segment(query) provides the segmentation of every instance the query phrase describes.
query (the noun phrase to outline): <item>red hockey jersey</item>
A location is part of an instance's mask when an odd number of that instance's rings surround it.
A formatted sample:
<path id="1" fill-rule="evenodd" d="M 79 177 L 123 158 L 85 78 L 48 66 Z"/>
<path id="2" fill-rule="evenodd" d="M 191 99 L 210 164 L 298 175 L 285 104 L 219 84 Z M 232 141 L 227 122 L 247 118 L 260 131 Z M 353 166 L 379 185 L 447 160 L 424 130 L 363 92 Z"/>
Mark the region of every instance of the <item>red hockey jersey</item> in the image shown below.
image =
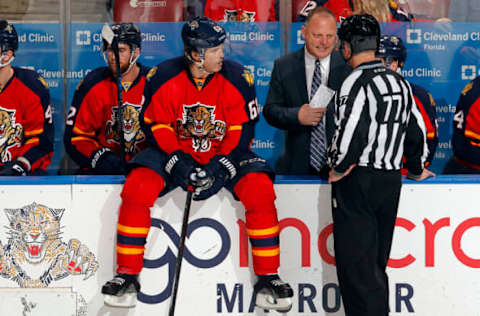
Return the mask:
<path id="1" fill-rule="evenodd" d="M 204 15 L 216 21 L 231 22 L 239 21 L 240 22 L 262 22 L 277 21 L 276 14 L 275 0 L 207 0 L 205 6 Z"/>
<path id="2" fill-rule="evenodd" d="M 434 98 L 427 90 L 420 86 L 411 83 L 412 91 L 416 105 L 420 111 L 425 124 L 426 130 L 427 145 L 429 152 L 425 163 L 425 167 L 428 167 L 430 165 L 434 158 L 439 139 L 438 136 L 438 125 L 435 104 Z M 408 170 L 402 167 L 402 174 L 406 175 Z"/>
<path id="3" fill-rule="evenodd" d="M 452 142 L 454 155 L 461 163 L 470 168 L 480 170 L 480 77 L 478 77 L 466 85 L 461 94 L 458 101 L 455 114 L 453 118 L 453 133 Z"/>
<path id="4" fill-rule="evenodd" d="M 21 160 L 32 171 L 39 169 L 44 171 L 50 163 L 53 150 L 53 138 L 54 134 L 52 112 L 48 87 L 46 81 L 34 71 L 20 68 L 13 67 L 14 75 L 0 91 L 0 165 L 6 162 L 16 160 L 20 157 L 26 158 Z"/>
<path id="5" fill-rule="evenodd" d="M 117 89 L 117 83 L 106 66 L 95 70 L 88 74 L 81 83 L 77 86 L 67 119 L 66 124 L 64 138 L 65 149 L 72 159 L 83 169 L 90 169 L 92 154 L 100 148 L 108 148 L 116 153 L 120 153 L 120 140 L 119 125 L 117 119 L 118 112 Z M 140 73 L 128 90 L 122 89 L 124 137 L 126 161 L 130 160 L 133 156 L 147 146 L 145 135 L 142 131 L 139 124 L 139 116 L 144 102 L 143 93 L 145 82 L 145 77 L 150 68 L 140 65 Z"/>
<path id="6" fill-rule="evenodd" d="M 113 17 L 115 22 L 178 22 L 184 20 L 185 13 L 184 0 L 126 0 L 114 0 Z"/>
<path id="7" fill-rule="evenodd" d="M 179 149 L 191 154 L 195 160 L 202 164 L 207 163 L 214 155 L 219 154 L 223 155 L 239 153 L 249 149 L 250 143 L 254 135 L 254 124 L 258 119 L 259 113 L 256 98 L 253 77 L 245 68 L 235 62 L 225 61 L 221 71 L 210 75 L 205 82 L 202 89 L 198 90 L 182 57 L 178 57 L 164 62 L 152 69 L 145 90 L 146 106 L 141 119 L 146 125 L 145 129 L 147 136 L 157 143 L 159 148 L 168 154 Z"/>

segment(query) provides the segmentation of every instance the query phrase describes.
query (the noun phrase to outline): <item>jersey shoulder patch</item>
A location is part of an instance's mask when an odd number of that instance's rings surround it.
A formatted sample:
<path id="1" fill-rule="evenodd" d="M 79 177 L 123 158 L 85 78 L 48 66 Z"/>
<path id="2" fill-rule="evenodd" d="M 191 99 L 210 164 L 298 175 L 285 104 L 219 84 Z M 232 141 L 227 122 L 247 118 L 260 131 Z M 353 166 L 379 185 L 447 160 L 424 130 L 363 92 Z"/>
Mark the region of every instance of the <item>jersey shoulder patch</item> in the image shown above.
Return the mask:
<path id="1" fill-rule="evenodd" d="M 109 71 L 107 67 L 101 67 L 96 69 L 95 69 L 87 74 L 79 83 L 76 88 L 77 91 L 81 88 L 87 88 L 88 90 L 109 76 Z"/>
<path id="2" fill-rule="evenodd" d="M 49 94 L 49 90 L 48 85 L 44 78 L 37 73 L 36 71 L 28 69 L 16 67 L 13 67 L 15 74 L 16 78 L 22 82 L 26 86 L 36 94 L 42 97 Z"/>
<path id="3" fill-rule="evenodd" d="M 236 62 L 228 60 L 225 60 L 222 69 L 219 73 L 228 81 L 244 96 L 245 100 L 249 100 L 255 98 L 254 76 L 251 71 L 247 68 Z"/>
<path id="4" fill-rule="evenodd" d="M 182 72 L 186 70 L 186 65 L 183 57 L 177 57 L 162 62 L 156 66 L 151 69 L 147 75 L 147 83 L 153 92 L 157 90 L 164 84 L 168 81 L 175 77 Z"/>
<path id="5" fill-rule="evenodd" d="M 463 94 L 461 95 L 465 95 L 472 89 L 473 85 L 473 81 L 472 81 L 468 83 L 463 89 L 461 93 Z"/>

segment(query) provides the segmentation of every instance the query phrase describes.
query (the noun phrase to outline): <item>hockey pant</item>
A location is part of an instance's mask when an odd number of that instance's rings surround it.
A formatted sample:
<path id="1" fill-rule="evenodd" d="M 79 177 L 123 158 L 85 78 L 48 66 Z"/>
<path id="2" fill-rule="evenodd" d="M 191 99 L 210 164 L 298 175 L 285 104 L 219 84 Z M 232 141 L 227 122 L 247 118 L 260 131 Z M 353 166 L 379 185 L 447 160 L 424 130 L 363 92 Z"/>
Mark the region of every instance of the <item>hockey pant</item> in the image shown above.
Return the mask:
<path id="1" fill-rule="evenodd" d="M 158 196 L 165 188 L 166 184 L 164 179 L 157 173 L 149 168 L 140 167 L 132 170 L 128 175 L 121 194 L 122 202 L 120 208 L 117 229 L 117 273 L 139 274 L 143 266 L 143 259 L 146 240 L 151 225 L 150 210 Z M 274 206 L 275 195 L 272 181 L 265 173 L 249 173 L 240 179 L 234 187 L 234 192 L 246 209 L 246 228 L 252 247 L 253 268 L 255 273 L 260 275 L 277 273 L 279 265 L 279 228 L 275 205 Z"/>

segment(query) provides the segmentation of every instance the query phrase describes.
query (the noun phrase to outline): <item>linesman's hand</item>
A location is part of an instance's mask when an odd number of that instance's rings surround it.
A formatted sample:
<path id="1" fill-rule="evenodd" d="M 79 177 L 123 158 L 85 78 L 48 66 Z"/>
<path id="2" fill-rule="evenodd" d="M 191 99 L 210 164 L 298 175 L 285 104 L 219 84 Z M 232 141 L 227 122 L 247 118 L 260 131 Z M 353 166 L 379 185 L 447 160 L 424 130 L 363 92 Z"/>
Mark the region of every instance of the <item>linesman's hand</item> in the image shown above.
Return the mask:
<path id="1" fill-rule="evenodd" d="M 420 177 L 418 178 L 414 178 L 408 177 L 408 173 L 407 176 L 407 178 L 417 181 L 421 181 L 427 178 L 436 176 L 436 174 L 426 168 L 424 168 Z"/>
<path id="2" fill-rule="evenodd" d="M 356 165 L 354 164 L 352 164 L 343 174 L 339 175 L 335 175 L 334 169 L 332 168 L 329 173 L 329 175 L 328 182 L 331 183 L 336 182 L 340 180 L 349 174 Z"/>
<path id="3" fill-rule="evenodd" d="M 298 119 L 301 125 L 312 126 L 317 126 L 320 121 L 323 117 L 325 112 L 326 112 L 326 108 L 313 108 L 308 104 L 303 104 L 300 108 L 298 114 Z"/>

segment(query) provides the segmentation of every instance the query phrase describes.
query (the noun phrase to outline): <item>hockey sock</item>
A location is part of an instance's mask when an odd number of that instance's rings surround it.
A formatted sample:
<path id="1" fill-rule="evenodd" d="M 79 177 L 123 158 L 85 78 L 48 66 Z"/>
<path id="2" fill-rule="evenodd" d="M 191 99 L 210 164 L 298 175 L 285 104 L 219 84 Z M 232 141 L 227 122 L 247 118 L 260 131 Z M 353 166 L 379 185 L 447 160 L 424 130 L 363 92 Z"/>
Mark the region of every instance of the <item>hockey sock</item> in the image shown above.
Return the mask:
<path id="1" fill-rule="evenodd" d="M 276 274 L 279 266 L 279 256 L 280 252 L 279 243 L 279 228 L 276 210 L 274 203 L 275 195 L 271 179 L 265 173 L 249 173 L 238 182 L 234 189 L 235 193 L 243 204 L 246 210 L 246 226 L 252 249 L 252 255 L 254 272 L 259 275 L 272 274 Z"/>
<path id="2" fill-rule="evenodd" d="M 122 191 L 122 202 L 120 209 L 117 230 L 117 273 L 134 274 L 139 274 L 143 266 L 143 258 L 146 240 L 149 230 L 151 222 L 150 215 L 150 208 L 164 187 L 164 181 L 162 177 L 152 170 L 147 168 L 135 168 L 128 176 Z"/>

